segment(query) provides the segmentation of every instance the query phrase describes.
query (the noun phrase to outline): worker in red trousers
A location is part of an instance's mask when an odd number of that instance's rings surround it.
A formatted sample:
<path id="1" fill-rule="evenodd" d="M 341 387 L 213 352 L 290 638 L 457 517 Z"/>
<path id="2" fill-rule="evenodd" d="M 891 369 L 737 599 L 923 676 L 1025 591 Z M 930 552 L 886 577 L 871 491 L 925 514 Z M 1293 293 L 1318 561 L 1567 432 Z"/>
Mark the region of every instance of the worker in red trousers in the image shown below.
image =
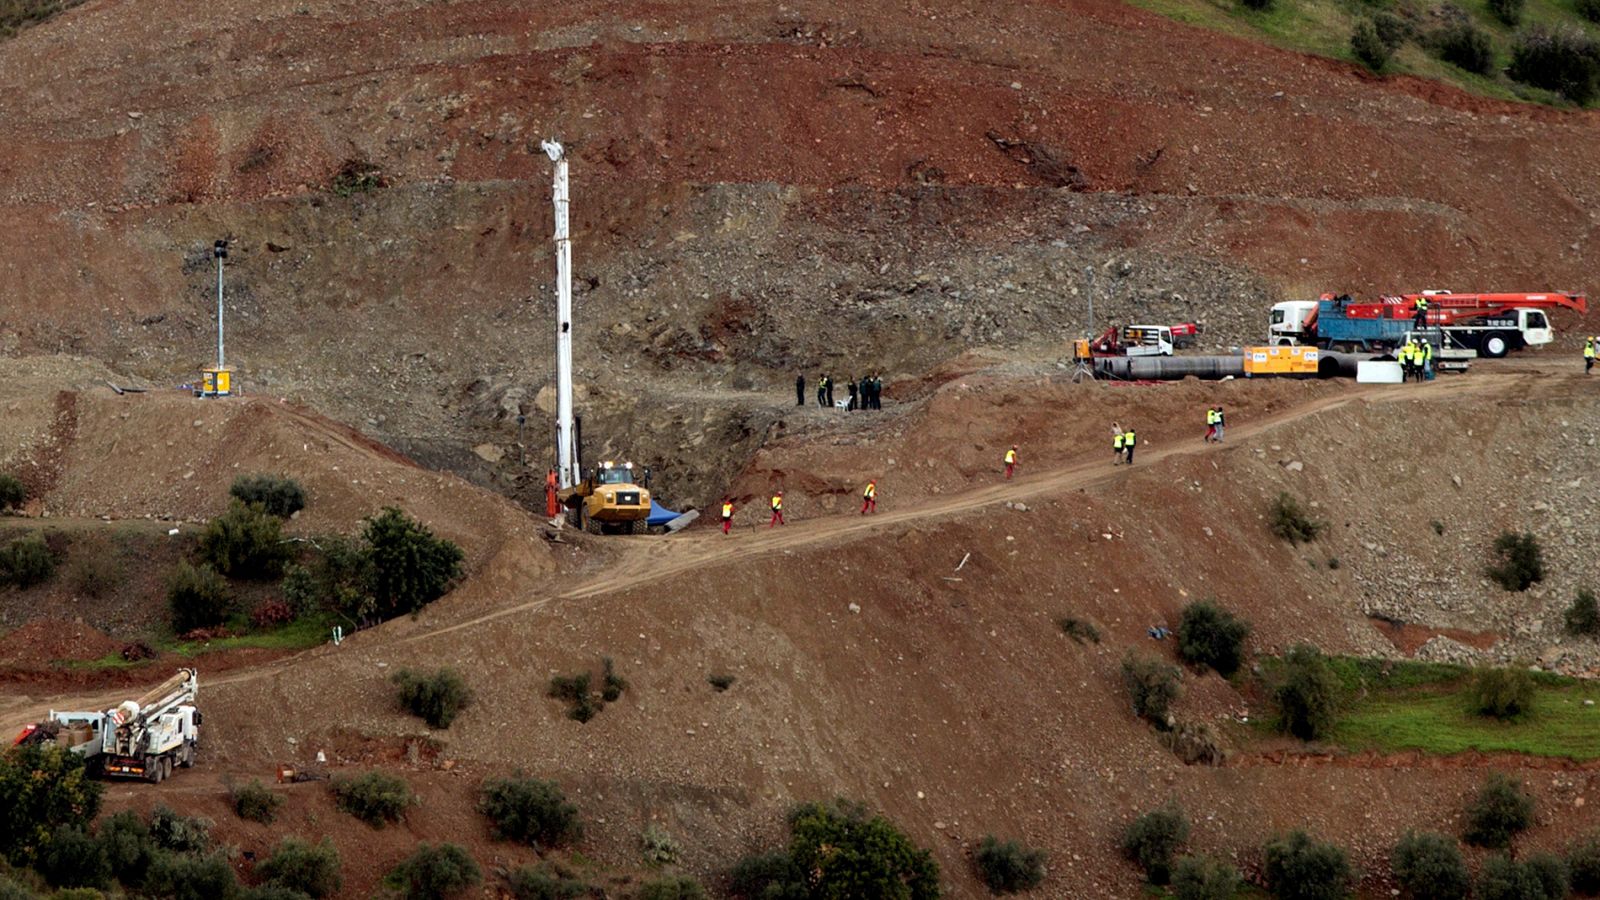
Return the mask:
<path id="1" fill-rule="evenodd" d="M 783 514 L 783 492 L 779 489 L 772 497 L 770 503 L 772 513 L 772 517 L 769 523 L 769 528 L 776 525 L 781 525 L 785 524 Z"/>
<path id="2" fill-rule="evenodd" d="M 724 535 L 731 533 L 731 527 L 734 511 L 734 505 L 730 498 L 725 497 L 721 506 L 721 518 Z"/>
<path id="3" fill-rule="evenodd" d="M 863 505 L 861 511 L 862 515 L 872 512 L 876 513 L 876 481 L 870 479 L 863 492 Z"/>
<path id="4" fill-rule="evenodd" d="M 1013 475 L 1014 469 L 1018 461 L 1018 446 L 1014 444 L 1006 453 L 1004 458 L 1005 468 L 1005 478 L 1009 480 Z"/>

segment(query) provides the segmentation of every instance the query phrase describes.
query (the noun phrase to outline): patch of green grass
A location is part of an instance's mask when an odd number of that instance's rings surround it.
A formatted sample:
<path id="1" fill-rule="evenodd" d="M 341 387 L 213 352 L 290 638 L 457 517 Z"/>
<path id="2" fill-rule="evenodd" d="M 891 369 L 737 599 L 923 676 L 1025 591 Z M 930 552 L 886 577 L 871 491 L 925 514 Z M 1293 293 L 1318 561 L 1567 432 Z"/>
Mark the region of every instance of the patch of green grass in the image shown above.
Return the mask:
<path id="1" fill-rule="evenodd" d="M 1350 749 L 1389 752 L 1413 750 L 1443 755 L 1472 751 L 1518 753 L 1583 760 L 1600 758 L 1600 684 L 1544 672 L 1530 672 L 1536 688 L 1532 711 L 1507 722 L 1476 714 L 1471 703 L 1472 668 L 1448 664 L 1342 657 L 1332 657 L 1328 660 L 1341 686 L 1341 704 L 1337 724 L 1325 742 Z M 1269 684 L 1280 663 L 1275 657 L 1261 660 L 1264 677 Z M 1270 732 L 1270 716 L 1255 724 L 1258 735 Z"/>
<path id="2" fill-rule="evenodd" d="M 186 658 L 190 658 L 217 651 L 241 649 L 300 650 L 316 646 L 328 640 L 334 620 L 325 616 L 302 618 L 276 629 L 202 641 L 180 641 L 169 636 L 152 642 L 153 647 L 163 653 L 175 653 Z M 137 667 L 149 664 L 151 660 L 130 661 L 123 659 L 119 652 L 113 652 L 93 660 L 64 660 L 56 663 L 63 668 L 89 670 L 111 670 Z"/>
<path id="3" fill-rule="evenodd" d="M 1135 5 L 1177 21 L 1292 50 L 1358 64 L 1350 49 L 1350 37 L 1357 21 L 1385 9 L 1410 19 L 1425 31 L 1438 25 L 1431 11 L 1440 5 L 1436 0 L 1275 0 L 1272 9 L 1255 12 L 1236 0 L 1130 0 Z M 1561 101 L 1556 94 L 1521 84 L 1500 75 L 1484 76 L 1467 72 L 1442 61 L 1414 38 L 1398 48 L 1384 72 L 1410 74 L 1454 85 L 1473 93 L 1501 99 L 1560 105 Z M 1467 12 L 1475 24 L 1489 33 L 1495 45 L 1495 74 L 1509 65 L 1511 40 L 1519 28 L 1535 23 L 1563 29 L 1576 27 L 1600 38 L 1600 27 L 1579 16 L 1571 0 L 1527 0 L 1518 28 L 1507 26 L 1489 11 L 1488 0 L 1454 0 L 1455 4 Z"/>
<path id="4" fill-rule="evenodd" d="M 1578 684 L 1555 686 L 1546 683 L 1538 686 L 1533 711 L 1514 721 L 1501 721 L 1473 713 L 1464 689 L 1445 691 L 1416 691 L 1370 698 L 1346 712 L 1335 727 L 1332 741 L 1351 748 L 1390 751 L 1415 749 L 1438 754 L 1450 754 L 1473 750 L 1485 752 L 1509 752 L 1583 760 L 1600 758 L 1600 685 Z M 1584 700 L 1597 700 L 1596 706 L 1585 706 Z"/>

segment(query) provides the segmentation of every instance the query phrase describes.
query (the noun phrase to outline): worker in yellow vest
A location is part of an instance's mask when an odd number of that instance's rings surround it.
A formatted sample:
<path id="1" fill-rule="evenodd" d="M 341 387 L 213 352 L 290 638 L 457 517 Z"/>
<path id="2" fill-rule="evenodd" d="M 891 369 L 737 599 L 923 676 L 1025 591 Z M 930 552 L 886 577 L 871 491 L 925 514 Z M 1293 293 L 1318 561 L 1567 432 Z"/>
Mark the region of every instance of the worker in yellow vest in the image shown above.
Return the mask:
<path id="1" fill-rule="evenodd" d="M 734 510 L 734 505 L 730 498 L 725 497 L 722 502 L 721 507 L 721 518 L 724 535 L 730 534 Z"/>
<path id="2" fill-rule="evenodd" d="M 1431 341 L 1424 341 L 1421 345 L 1420 349 L 1421 353 L 1421 374 L 1418 380 L 1431 380 L 1433 377 L 1433 346 Z"/>
<path id="3" fill-rule="evenodd" d="M 864 515 L 869 512 L 876 513 L 876 480 L 869 480 L 863 492 L 863 505 L 860 513 Z"/>
<path id="4" fill-rule="evenodd" d="M 1429 303 L 1425 296 L 1419 296 L 1414 300 L 1415 318 L 1414 323 L 1416 327 L 1420 328 L 1426 325 L 1426 317 Z"/>
<path id="5" fill-rule="evenodd" d="M 1018 461 L 1018 446 L 1014 444 L 1006 453 L 1004 457 L 1005 471 L 1005 478 L 1009 480 L 1012 476 L 1016 465 Z"/>
<path id="6" fill-rule="evenodd" d="M 1113 445 L 1114 458 L 1113 459 L 1113 465 L 1118 465 L 1122 462 L 1124 455 L 1124 443 L 1125 439 L 1123 431 L 1119 425 L 1114 428 Z"/>
<path id="7" fill-rule="evenodd" d="M 1399 348 L 1399 357 L 1402 367 L 1403 377 L 1403 381 L 1409 381 L 1413 372 L 1414 360 L 1414 355 L 1416 348 L 1415 342 L 1409 339 Z"/>
<path id="8" fill-rule="evenodd" d="M 782 490 L 778 490 L 771 498 L 770 505 L 772 513 L 772 517 L 769 523 L 769 528 L 775 525 L 781 525 L 785 524 L 783 514 L 783 494 Z"/>
<path id="9" fill-rule="evenodd" d="M 1207 429 L 1203 437 L 1203 442 L 1210 442 L 1216 437 L 1217 416 L 1215 407 L 1208 407 L 1205 414 L 1205 422 Z"/>
<path id="10" fill-rule="evenodd" d="M 1583 351 L 1585 362 L 1585 371 L 1588 375 L 1594 364 L 1596 356 L 1596 336 L 1590 336 L 1586 338 Z"/>
<path id="11" fill-rule="evenodd" d="M 1123 434 L 1123 444 L 1126 455 L 1126 460 L 1129 465 L 1132 465 L 1134 461 L 1134 454 L 1136 443 L 1136 436 L 1134 428 L 1130 426 Z"/>

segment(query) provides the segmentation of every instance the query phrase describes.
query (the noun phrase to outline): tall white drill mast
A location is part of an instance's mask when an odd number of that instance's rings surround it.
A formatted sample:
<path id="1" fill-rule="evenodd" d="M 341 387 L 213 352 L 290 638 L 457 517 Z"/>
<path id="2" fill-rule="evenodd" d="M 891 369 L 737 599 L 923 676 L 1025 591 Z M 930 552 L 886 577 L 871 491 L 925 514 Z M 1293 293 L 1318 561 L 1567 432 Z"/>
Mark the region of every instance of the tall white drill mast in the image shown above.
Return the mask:
<path id="1" fill-rule="evenodd" d="M 572 330 L 571 243 L 569 229 L 568 163 L 562 146 L 558 141 L 546 140 L 540 146 L 555 164 L 553 191 L 554 215 L 554 237 L 557 261 L 557 329 L 556 340 L 557 424 L 556 447 L 558 484 L 561 489 L 575 486 L 579 477 L 574 425 L 572 375 Z"/>

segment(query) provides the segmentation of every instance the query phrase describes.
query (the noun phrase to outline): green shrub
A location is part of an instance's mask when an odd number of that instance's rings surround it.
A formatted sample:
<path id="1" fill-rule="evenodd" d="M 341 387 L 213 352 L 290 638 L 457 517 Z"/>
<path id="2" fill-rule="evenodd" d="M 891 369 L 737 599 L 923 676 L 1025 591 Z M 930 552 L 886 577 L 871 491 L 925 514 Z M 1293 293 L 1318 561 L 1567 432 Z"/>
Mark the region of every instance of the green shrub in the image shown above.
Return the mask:
<path id="1" fill-rule="evenodd" d="M 54 556 L 41 535 L 31 535 L 11 541 L 0 553 L 0 583 L 8 582 L 24 588 L 43 582 L 53 574 L 56 564 Z"/>
<path id="2" fill-rule="evenodd" d="M 386 186 L 386 181 L 380 169 L 375 165 L 364 160 L 351 158 L 343 162 L 340 168 L 330 179 L 330 189 L 339 197 L 349 197 L 355 194 L 364 194 Z"/>
<path id="3" fill-rule="evenodd" d="M 1469 20 L 1464 19 L 1445 26 L 1434 34 L 1432 43 L 1439 57 L 1446 62 L 1472 73 L 1489 75 L 1494 63 L 1494 48 L 1489 34 L 1477 27 Z M 1435 533 L 1442 535 L 1444 526 L 1435 520 Z"/>
<path id="4" fill-rule="evenodd" d="M 373 596 L 378 613 L 385 618 L 415 611 L 443 595 L 460 574 L 463 555 L 459 547 L 450 541 L 434 537 L 431 531 L 396 508 L 389 507 L 376 517 L 368 520 L 363 536 L 370 552 Z"/>
<path id="5" fill-rule="evenodd" d="M 266 824 L 273 822 L 284 799 L 266 787 L 257 779 L 253 779 L 245 785 L 233 787 L 230 791 L 233 808 L 239 818 Z"/>
<path id="6" fill-rule="evenodd" d="M 1536 537 L 1529 532 L 1519 535 L 1504 531 L 1494 542 L 1493 549 L 1500 562 L 1486 569 L 1488 576 L 1505 590 L 1518 592 L 1527 590 L 1532 584 L 1543 580 L 1544 574 L 1543 570 L 1542 549 Z"/>
<path id="7" fill-rule="evenodd" d="M 1279 492 L 1269 509 L 1269 527 L 1273 534 L 1288 541 L 1292 544 L 1306 543 L 1315 540 L 1326 527 L 1326 523 L 1312 519 L 1300 506 L 1297 500 L 1285 492 Z"/>
<path id="8" fill-rule="evenodd" d="M 582 830 L 577 807 L 567 801 L 559 786 L 552 782 L 518 776 L 486 780 L 481 790 L 478 808 L 491 822 L 497 838 L 523 843 L 538 848 L 556 847 L 581 838 Z"/>
<path id="9" fill-rule="evenodd" d="M 141 890 L 142 896 L 164 900 L 228 900 L 237 894 L 239 887 L 235 873 L 225 856 L 220 853 L 202 855 L 173 853 L 158 853 L 152 862 Z"/>
<path id="10" fill-rule="evenodd" d="M 1316 841 L 1303 831 L 1297 830 L 1284 837 L 1269 842 L 1265 848 L 1264 874 L 1274 897 L 1284 900 L 1344 900 L 1348 895 L 1353 879 L 1353 872 L 1344 851 L 1337 846 Z"/>
<path id="11" fill-rule="evenodd" d="M 1492 14 L 1503 23 L 1510 26 L 1515 26 L 1520 23 L 1526 0 L 1488 0 L 1487 5 Z"/>
<path id="12" fill-rule="evenodd" d="M 385 884 L 407 900 L 440 900 L 454 896 L 482 881 L 482 874 L 478 865 L 466 850 L 458 845 L 445 843 L 433 847 L 423 842 L 413 854 L 393 869 L 385 879 Z"/>
<path id="13" fill-rule="evenodd" d="M 314 900 L 335 895 L 342 889 L 341 862 L 339 853 L 329 838 L 324 837 L 320 843 L 314 845 L 295 837 L 287 837 L 276 846 L 269 857 L 256 866 L 256 872 L 262 881 L 301 892 Z"/>
<path id="14" fill-rule="evenodd" d="M 20 480 L 8 473 L 0 473 L 0 512 L 10 512 L 20 508 L 26 502 L 26 489 Z"/>
<path id="15" fill-rule="evenodd" d="M 83 757 L 49 744 L 9 748 L 0 755 L 0 856 L 18 865 L 29 863 L 58 827 L 87 828 L 98 812 L 101 800 L 101 786 L 87 776 Z"/>
<path id="16" fill-rule="evenodd" d="M 1413 36 L 1414 30 L 1411 24 L 1405 19 L 1400 16 L 1386 10 L 1381 10 L 1374 14 L 1372 20 L 1378 36 L 1384 45 L 1391 51 L 1396 50 L 1402 46 L 1406 40 Z"/>
<path id="17" fill-rule="evenodd" d="M 275 579 L 282 574 L 284 566 L 292 556 L 291 546 L 282 536 L 282 521 L 258 505 L 248 505 L 235 499 L 224 514 L 212 520 L 200 537 L 198 548 L 202 560 L 224 575 L 248 579 Z"/>
<path id="18" fill-rule="evenodd" d="M 1564 900 L 1570 895 L 1570 871 L 1566 862 L 1559 857 L 1548 853 L 1531 855 L 1524 864 L 1540 887 L 1544 900 Z"/>
<path id="19" fill-rule="evenodd" d="M 219 625 L 227 619 L 232 609 L 232 596 L 226 581 L 208 564 L 195 567 L 185 562 L 179 564 L 170 578 L 168 588 L 168 602 L 173 630 L 180 635 L 196 629 Z"/>
<path id="20" fill-rule="evenodd" d="M 1470 694 L 1473 711 L 1479 715 L 1502 719 L 1511 719 L 1531 711 L 1535 695 L 1535 686 L 1532 676 L 1527 670 L 1518 668 L 1481 668 L 1474 674 Z"/>
<path id="21" fill-rule="evenodd" d="M 513 870 L 508 877 L 508 888 L 514 900 L 566 900 L 587 896 L 591 893 L 590 886 L 584 882 L 559 873 L 554 873 L 528 866 Z"/>
<path id="22" fill-rule="evenodd" d="M 214 823 L 209 819 L 202 817 L 183 816 L 162 803 L 152 810 L 149 823 L 149 832 L 151 839 L 157 847 L 176 853 L 195 854 L 208 852 L 212 847 L 211 829 Z"/>
<path id="23" fill-rule="evenodd" d="M 1204 856 L 1186 856 L 1177 860 L 1172 869 L 1170 890 L 1174 900 L 1233 900 L 1242 886 L 1242 879 L 1237 869 L 1219 860 Z"/>
<path id="24" fill-rule="evenodd" d="M 1570 887 L 1576 893 L 1583 896 L 1592 896 L 1600 893 L 1600 834 L 1592 834 L 1574 844 L 1570 849 L 1567 857 L 1570 877 Z"/>
<path id="25" fill-rule="evenodd" d="M 1250 626 L 1223 609 L 1210 599 L 1205 599 L 1190 604 L 1184 608 L 1177 630 L 1179 656 L 1187 662 L 1211 667 L 1224 677 L 1233 675 L 1243 662 L 1244 642 L 1250 631 Z"/>
<path id="26" fill-rule="evenodd" d="M 1569 634 L 1577 636 L 1600 636 L 1600 607 L 1593 592 L 1586 588 L 1581 588 L 1577 593 L 1576 597 L 1564 614 L 1565 628 Z"/>
<path id="27" fill-rule="evenodd" d="M 1175 720 L 1169 729 L 1160 733 L 1159 738 L 1162 744 L 1187 765 L 1201 764 L 1215 766 L 1223 765 L 1229 753 L 1218 732 L 1209 723 Z"/>
<path id="28" fill-rule="evenodd" d="M 49 842 L 37 854 L 36 870 L 53 886 L 59 888 L 106 888 L 112 879 L 111 863 L 104 847 L 100 842 L 81 827 L 74 825 L 59 826 L 51 833 Z"/>
<path id="29" fill-rule="evenodd" d="M 805 804 L 795 808 L 788 818 L 791 837 L 787 850 L 744 858 L 735 866 L 730 881 L 735 894 L 750 898 L 853 897 L 881 897 L 902 900 L 934 900 L 940 896 L 938 867 L 929 852 L 914 845 L 894 824 L 856 804 L 838 801 L 830 804 Z"/>
<path id="30" fill-rule="evenodd" d="M 98 839 L 106 851 L 113 877 L 126 886 L 136 886 L 143 882 L 149 866 L 158 849 L 143 819 L 134 812 L 123 810 L 101 821 L 98 828 Z"/>
<path id="31" fill-rule="evenodd" d="M 1373 72 L 1380 72 L 1388 63 L 1393 53 L 1393 48 L 1385 43 L 1372 19 L 1362 18 L 1355 25 L 1350 38 L 1351 50 L 1356 59 Z"/>
<path id="32" fill-rule="evenodd" d="M 71 588 L 79 595 L 96 599 L 105 597 L 121 588 L 127 582 L 127 572 L 122 562 L 114 552 L 89 552 L 80 549 L 71 556 L 67 568 L 66 577 Z"/>
<path id="33" fill-rule="evenodd" d="M 615 671 L 614 661 L 608 656 L 602 659 L 603 676 L 602 699 L 605 703 L 615 702 L 628 687 L 628 682 Z"/>
<path id="34" fill-rule="evenodd" d="M 1180 672 L 1177 667 L 1151 656 L 1136 656 L 1130 651 L 1123 661 L 1122 668 L 1124 684 L 1129 693 L 1133 712 L 1163 729 L 1171 727 L 1170 707 L 1181 695 Z"/>
<path id="35" fill-rule="evenodd" d="M 1585 19 L 1591 22 L 1600 23 L 1600 0 L 1576 0 L 1575 5 L 1576 12 Z"/>
<path id="36" fill-rule="evenodd" d="M 641 845 L 645 861 L 652 865 L 669 865 L 678 861 L 681 851 L 679 844 L 665 828 L 655 823 L 650 823 L 644 829 L 641 835 Z"/>
<path id="37" fill-rule="evenodd" d="M 305 493 L 298 483 L 288 477 L 260 474 L 239 476 L 230 487 L 230 495 L 247 505 L 258 504 L 268 513 L 279 518 L 288 518 L 305 507 Z"/>
<path id="38" fill-rule="evenodd" d="M 1524 862 L 1517 862 L 1502 854 L 1497 854 L 1485 860 L 1480 870 L 1475 897 L 1479 900 L 1563 900 L 1569 895 L 1566 866 L 1559 859 L 1548 855 L 1535 856 Z"/>
<path id="39" fill-rule="evenodd" d="M 1124 831 L 1121 844 L 1123 854 L 1142 868 L 1151 884 L 1160 885 L 1169 883 L 1174 857 L 1188 838 L 1190 827 L 1181 808 L 1169 801 L 1166 805 L 1146 813 L 1133 820 Z"/>
<path id="40" fill-rule="evenodd" d="M 1514 836 L 1532 825 L 1534 800 L 1519 783 L 1500 773 L 1494 773 L 1484 784 L 1477 796 L 1467 808 L 1467 819 L 1464 837 L 1469 844 L 1500 850 L 1509 847 Z"/>
<path id="41" fill-rule="evenodd" d="M 1014 840 L 1000 842 L 992 835 L 986 835 L 981 844 L 975 857 L 975 863 L 980 880 L 996 895 L 1014 893 L 1033 889 L 1043 882 L 1045 874 L 1045 852 L 1028 848 Z"/>
<path id="42" fill-rule="evenodd" d="M 1336 721 L 1339 683 L 1329 663 L 1319 650 L 1307 643 L 1291 647 L 1285 657 L 1272 692 L 1278 711 L 1278 726 L 1280 730 L 1307 741 L 1319 739 L 1331 730 Z"/>
<path id="43" fill-rule="evenodd" d="M 1091 623 L 1085 620 L 1073 617 L 1065 617 L 1058 621 L 1063 632 L 1078 644 L 1099 643 L 1101 638 L 1100 630 Z"/>
<path id="44" fill-rule="evenodd" d="M 1415 900 L 1466 900 L 1470 892 L 1470 875 L 1465 861 L 1454 840 L 1438 834 L 1407 832 L 1397 844 L 1391 857 L 1391 867 L 1396 883 L 1405 896 Z"/>
<path id="45" fill-rule="evenodd" d="M 681 875 L 671 875 L 647 882 L 641 886 L 637 900 L 706 900 L 709 896 L 702 885 L 690 877 Z"/>
<path id="46" fill-rule="evenodd" d="M 328 610 L 347 617 L 354 622 L 365 624 L 375 620 L 377 612 L 372 586 L 374 575 L 371 555 L 364 544 L 339 535 L 320 536 L 316 541 L 316 552 L 308 564 L 287 566 L 281 588 L 285 599 L 299 616 L 322 610 Z"/>
<path id="47" fill-rule="evenodd" d="M 1273 8 L 1275 0 L 1240 0 L 1241 4 L 1248 9 L 1258 12 L 1264 12 Z"/>
<path id="48" fill-rule="evenodd" d="M 471 703 L 472 695 L 461 675 L 453 669 L 443 668 L 429 675 L 404 669 L 393 674 L 392 679 L 398 687 L 398 696 L 401 706 L 413 714 L 425 720 L 432 729 L 447 729 L 461 711 Z"/>
<path id="49" fill-rule="evenodd" d="M 31 888 L 24 882 L 0 870 L 0 900 L 42 900 L 42 895 Z"/>
<path id="50" fill-rule="evenodd" d="M 393 775 L 377 771 L 371 771 L 353 778 L 337 778 L 330 784 L 336 803 L 340 809 L 376 828 L 382 828 L 385 824 L 399 821 L 407 808 L 416 801 L 405 781 Z"/>
<path id="51" fill-rule="evenodd" d="M 599 712 L 591 687 L 591 675 L 588 671 L 569 676 L 555 676 L 551 678 L 547 692 L 550 697 L 566 701 L 569 705 L 568 717 L 580 722 L 588 722 Z"/>

